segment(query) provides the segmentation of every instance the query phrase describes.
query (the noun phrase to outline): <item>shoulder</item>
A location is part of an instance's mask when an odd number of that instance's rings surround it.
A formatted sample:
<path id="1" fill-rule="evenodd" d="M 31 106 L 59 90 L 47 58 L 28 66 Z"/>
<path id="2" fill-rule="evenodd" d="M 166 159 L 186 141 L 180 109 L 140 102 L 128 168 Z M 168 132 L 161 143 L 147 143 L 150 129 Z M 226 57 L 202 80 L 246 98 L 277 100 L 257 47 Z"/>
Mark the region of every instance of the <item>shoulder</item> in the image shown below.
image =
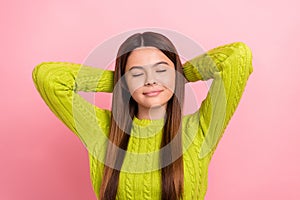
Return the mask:
<path id="1" fill-rule="evenodd" d="M 200 127 L 199 120 L 200 120 L 199 117 L 199 113 L 197 110 L 196 112 L 189 114 L 183 116 L 182 121 L 182 126 L 183 130 L 188 131 L 198 131 Z"/>

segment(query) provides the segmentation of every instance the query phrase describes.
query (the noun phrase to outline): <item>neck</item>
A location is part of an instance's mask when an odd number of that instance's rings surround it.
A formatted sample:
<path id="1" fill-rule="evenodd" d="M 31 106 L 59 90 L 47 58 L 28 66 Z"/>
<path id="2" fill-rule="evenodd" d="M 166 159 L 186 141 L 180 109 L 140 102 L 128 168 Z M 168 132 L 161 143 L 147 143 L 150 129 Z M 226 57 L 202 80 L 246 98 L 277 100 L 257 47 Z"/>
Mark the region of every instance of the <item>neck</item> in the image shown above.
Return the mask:
<path id="1" fill-rule="evenodd" d="M 144 107 L 139 105 L 138 107 L 138 111 L 137 118 L 142 119 L 148 119 L 152 120 L 159 119 L 165 118 L 164 117 L 166 113 L 166 105 L 162 106 L 158 106 L 149 108 Z"/>

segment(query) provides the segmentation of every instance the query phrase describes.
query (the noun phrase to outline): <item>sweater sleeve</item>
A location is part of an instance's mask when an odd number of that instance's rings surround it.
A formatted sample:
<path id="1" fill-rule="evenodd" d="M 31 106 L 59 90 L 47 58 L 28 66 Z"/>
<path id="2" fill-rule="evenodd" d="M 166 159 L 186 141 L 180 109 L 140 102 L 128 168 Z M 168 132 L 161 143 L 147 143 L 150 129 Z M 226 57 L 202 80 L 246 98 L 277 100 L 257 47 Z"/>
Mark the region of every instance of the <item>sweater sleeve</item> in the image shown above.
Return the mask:
<path id="1" fill-rule="evenodd" d="M 35 86 L 44 101 L 50 109 L 71 131 L 77 135 L 89 151 L 93 150 L 97 142 L 96 141 L 104 142 L 108 132 L 110 124 L 110 110 L 101 109 L 83 98 L 82 96 L 78 94 L 79 91 L 90 92 L 112 92 L 113 88 L 113 71 L 101 69 L 74 63 L 66 62 L 42 62 L 33 69 L 32 74 L 32 78 Z"/>
<path id="2" fill-rule="evenodd" d="M 253 70 L 252 63 L 252 54 L 250 49 L 244 42 L 233 42 L 235 43 L 226 44 L 212 49 L 203 54 L 197 56 L 183 64 L 184 75 L 188 81 L 193 82 L 200 80 L 205 81 L 203 80 L 213 79 L 213 80 L 206 97 L 202 102 L 200 107 L 196 113 L 198 115 L 200 132 L 203 134 L 203 141 L 199 156 L 202 158 L 209 154 L 212 156 L 228 124 L 240 101 L 248 79 Z"/>

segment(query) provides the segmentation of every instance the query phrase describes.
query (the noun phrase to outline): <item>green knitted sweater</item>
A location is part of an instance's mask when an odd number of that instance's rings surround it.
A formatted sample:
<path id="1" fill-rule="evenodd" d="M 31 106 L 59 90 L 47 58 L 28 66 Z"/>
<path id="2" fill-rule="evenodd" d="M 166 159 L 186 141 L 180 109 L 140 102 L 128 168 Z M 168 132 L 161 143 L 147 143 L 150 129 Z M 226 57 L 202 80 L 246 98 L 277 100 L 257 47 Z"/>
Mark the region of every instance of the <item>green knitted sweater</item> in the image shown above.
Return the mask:
<path id="1" fill-rule="evenodd" d="M 240 100 L 249 77 L 253 70 L 252 65 L 252 54 L 250 49 L 244 42 L 235 42 L 214 48 L 184 63 L 183 67 L 184 75 L 189 82 L 202 81 L 213 79 L 207 95 L 196 112 L 186 115 L 182 119 L 182 130 L 184 177 L 184 189 L 183 198 L 188 200 L 195 199 L 203 200 L 207 191 L 208 168 L 213 154 Z M 104 159 L 110 124 L 111 111 L 98 107 L 81 96 L 78 92 L 113 92 L 114 71 L 68 62 L 42 62 L 33 69 L 32 76 L 36 88 L 47 105 L 51 110 L 72 132 L 76 134 L 88 150 L 90 169 L 90 176 L 95 194 L 98 199 L 104 165 Z M 120 174 L 117 195 L 116 199 L 147 199 L 151 200 L 160 199 L 161 195 L 161 171 L 159 167 L 159 152 L 162 135 L 163 119 L 151 120 L 134 118 L 127 150 Z"/>

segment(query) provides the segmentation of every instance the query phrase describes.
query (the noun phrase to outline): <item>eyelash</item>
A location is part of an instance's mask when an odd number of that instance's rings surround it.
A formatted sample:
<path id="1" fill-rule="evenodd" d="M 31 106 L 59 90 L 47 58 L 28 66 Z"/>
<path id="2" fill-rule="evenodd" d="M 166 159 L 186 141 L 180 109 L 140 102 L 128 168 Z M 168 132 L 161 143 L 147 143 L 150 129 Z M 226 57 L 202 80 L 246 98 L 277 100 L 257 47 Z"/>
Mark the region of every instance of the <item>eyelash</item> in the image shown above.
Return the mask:
<path id="1" fill-rule="evenodd" d="M 139 74 L 134 74 L 131 76 L 136 77 L 143 75 L 143 73 Z M 165 72 L 167 70 L 165 69 L 163 70 L 159 70 L 155 71 L 160 73 L 161 72 Z"/>
<path id="2" fill-rule="evenodd" d="M 136 77 L 143 75 L 144 74 L 135 74 L 131 76 Z"/>

